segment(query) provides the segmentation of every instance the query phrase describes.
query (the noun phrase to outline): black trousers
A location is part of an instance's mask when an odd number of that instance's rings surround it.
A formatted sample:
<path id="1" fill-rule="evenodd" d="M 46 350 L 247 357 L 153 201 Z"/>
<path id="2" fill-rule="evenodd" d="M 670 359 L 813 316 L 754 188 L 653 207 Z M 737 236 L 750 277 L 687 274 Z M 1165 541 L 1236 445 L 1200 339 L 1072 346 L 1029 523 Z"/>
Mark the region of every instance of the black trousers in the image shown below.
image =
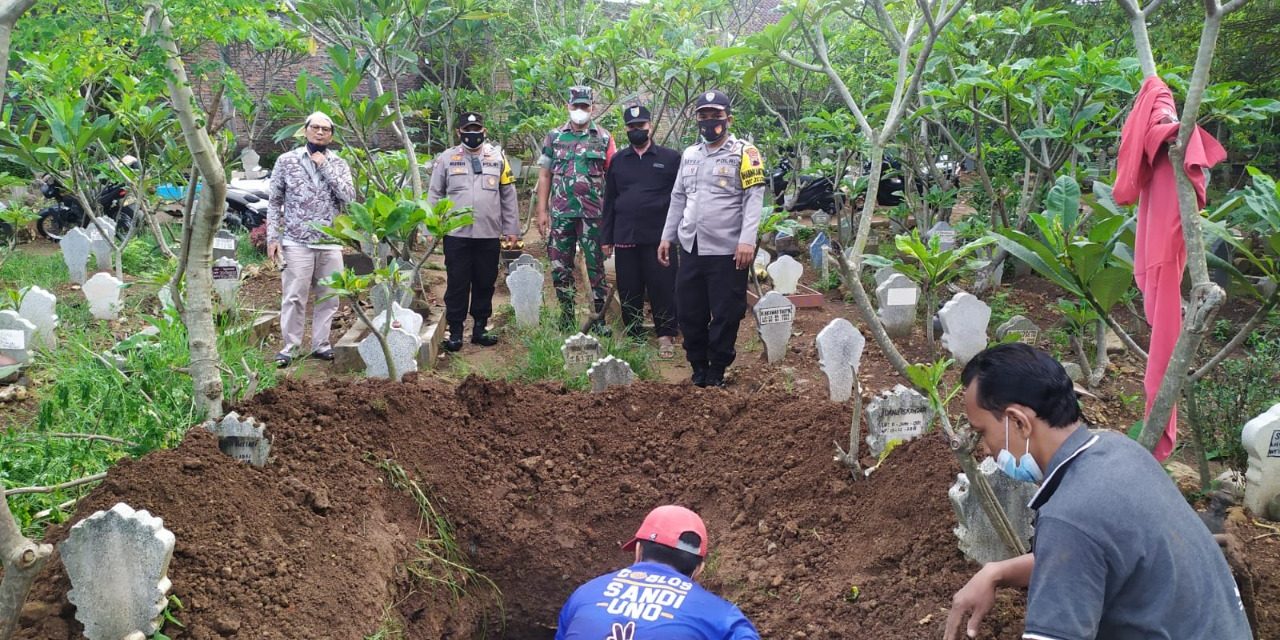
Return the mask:
<path id="1" fill-rule="evenodd" d="M 446 322 L 451 332 L 456 332 L 460 337 L 468 312 L 475 319 L 476 325 L 482 329 L 492 314 L 492 301 L 499 269 L 500 241 L 497 237 L 480 239 L 445 236 L 443 242 L 447 279 L 444 300 L 446 307 Z"/>
<path id="2" fill-rule="evenodd" d="M 670 266 L 664 267 L 657 261 L 657 245 L 644 244 L 629 248 L 615 248 L 615 259 L 617 288 L 622 309 L 622 320 L 629 333 L 636 335 L 643 323 L 645 297 L 646 293 L 652 310 L 656 336 L 674 337 L 677 333 L 674 304 L 675 284 L 677 269 L 676 259 Z"/>
<path id="3" fill-rule="evenodd" d="M 681 249 L 676 288 L 678 321 L 688 361 L 696 368 L 707 366 L 722 368 L 729 366 L 736 357 L 735 342 L 740 323 L 746 310 L 747 270 L 736 269 L 733 255 L 698 256 L 696 243 L 692 254 Z"/>

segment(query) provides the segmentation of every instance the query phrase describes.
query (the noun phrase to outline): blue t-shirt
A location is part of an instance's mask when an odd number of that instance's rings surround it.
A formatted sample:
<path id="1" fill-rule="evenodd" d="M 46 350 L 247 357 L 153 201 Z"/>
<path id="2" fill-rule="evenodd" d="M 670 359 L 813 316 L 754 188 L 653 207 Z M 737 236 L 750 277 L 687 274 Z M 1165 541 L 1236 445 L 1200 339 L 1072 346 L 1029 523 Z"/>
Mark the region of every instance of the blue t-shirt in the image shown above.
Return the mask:
<path id="1" fill-rule="evenodd" d="M 706 590 L 670 566 L 651 562 L 640 562 L 619 571 L 601 576 L 581 586 L 573 593 L 560 612 L 555 640 L 758 640 L 759 636 L 755 628 L 736 606 Z"/>

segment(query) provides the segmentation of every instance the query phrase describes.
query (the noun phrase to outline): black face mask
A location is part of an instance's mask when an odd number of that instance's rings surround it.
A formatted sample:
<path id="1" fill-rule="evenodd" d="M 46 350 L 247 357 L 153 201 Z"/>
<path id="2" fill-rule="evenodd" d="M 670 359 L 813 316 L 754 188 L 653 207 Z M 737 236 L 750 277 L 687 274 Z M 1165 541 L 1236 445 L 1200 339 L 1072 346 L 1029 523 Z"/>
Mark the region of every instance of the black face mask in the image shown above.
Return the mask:
<path id="1" fill-rule="evenodd" d="M 709 143 L 718 141 L 726 135 L 728 130 L 727 119 L 716 119 L 699 121 L 698 125 L 700 134 L 704 141 Z"/>
<path id="2" fill-rule="evenodd" d="M 327 145 L 318 144 L 308 141 L 307 144 L 308 153 L 323 152 L 327 151 Z"/>
<path id="3" fill-rule="evenodd" d="M 645 146 L 649 140 L 649 132 L 643 129 L 627 130 L 627 137 L 630 143 L 637 148 Z"/>
<path id="4" fill-rule="evenodd" d="M 470 149 L 477 149 L 482 145 L 485 139 L 485 133 L 482 131 L 461 131 L 460 137 L 463 144 Z"/>

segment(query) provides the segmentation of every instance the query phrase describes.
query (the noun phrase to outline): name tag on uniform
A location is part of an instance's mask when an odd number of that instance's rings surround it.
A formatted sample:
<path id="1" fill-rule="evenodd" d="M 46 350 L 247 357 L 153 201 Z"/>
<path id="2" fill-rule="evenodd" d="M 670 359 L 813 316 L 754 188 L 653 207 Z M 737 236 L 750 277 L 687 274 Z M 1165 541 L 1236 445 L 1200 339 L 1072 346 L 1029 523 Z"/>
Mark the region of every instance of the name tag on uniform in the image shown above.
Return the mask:
<path id="1" fill-rule="evenodd" d="M 659 163 L 655 162 L 653 165 L 654 168 L 661 169 L 665 168 L 665 166 L 663 163 Z"/>
<path id="2" fill-rule="evenodd" d="M 449 170 L 451 175 L 462 175 L 466 173 L 466 167 L 453 167 Z"/>

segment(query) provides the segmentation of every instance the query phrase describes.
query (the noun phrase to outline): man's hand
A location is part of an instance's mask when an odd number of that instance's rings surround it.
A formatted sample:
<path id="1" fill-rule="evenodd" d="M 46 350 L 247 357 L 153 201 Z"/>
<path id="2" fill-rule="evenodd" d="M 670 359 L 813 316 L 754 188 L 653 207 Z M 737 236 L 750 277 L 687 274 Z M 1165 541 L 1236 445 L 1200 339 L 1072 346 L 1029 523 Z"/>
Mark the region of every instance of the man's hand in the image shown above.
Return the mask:
<path id="1" fill-rule="evenodd" d="M 983 619 L 993 606 L 998 582 L 994 571 L 991 570 L 996 563 L 990 563 L 977 572 L 963 588 L 954 595 L 945 628 L 944 640 L 958 640 L 962 638 L 960 629 L 963 619 L 968 615 L 968 623 L 966 629 L 966 637 L 973 638 L 977 636 L 979 627 Z"/>
<path id="2" fill-rule="evenodd" d="M 536 210 L 536 220 L 538 229 L 540 234 L 544 239 L 548 237 L 550 225 L 550 219 L 546 207 L 538 207 Z"/>
<path id="3" fill-rule="evenodd" d="M 514 234 L 510 234 L 505 236 L 505 241 L 511 246 L 517 246 L 519 240 L 519 236 Z"/>
<path id="4" fill-rule="evenodd" d="M 268 259 L 274 266 L 279 267 L 280 263 L 281 245 L 277 242 L 270 242 L 267 247 L 267 255 Z"/>
<path id="5" fill-rule="evenodd" d="M 670 266 L 669 254 L 671 246 L 670 242 L 665 240 L 660 242 L 657 251 L 657 259 L 660 264 L 665 267 Z"/>
<path id="6" fill-rule="evenodd" d="M 312 160 L 317 166 L 321 166 L 325 164 L 327 158 L 325 153 L 320 151 L 314 151 L 310 156 Z"/>
<path id="7" fill-rule="evenodd" d="M 743 244 L 738 244 L 734 255 L 735 265 L 738 270 L 746 269 L 753 263 L 756 253 L 755 245 Z"/>
<path id="8" fill-rule="evenodd" d="M 612 256 L 614 246 L 610 244 L 605 244 L 600 246 L 603 254 L 606 258 Z"/>

